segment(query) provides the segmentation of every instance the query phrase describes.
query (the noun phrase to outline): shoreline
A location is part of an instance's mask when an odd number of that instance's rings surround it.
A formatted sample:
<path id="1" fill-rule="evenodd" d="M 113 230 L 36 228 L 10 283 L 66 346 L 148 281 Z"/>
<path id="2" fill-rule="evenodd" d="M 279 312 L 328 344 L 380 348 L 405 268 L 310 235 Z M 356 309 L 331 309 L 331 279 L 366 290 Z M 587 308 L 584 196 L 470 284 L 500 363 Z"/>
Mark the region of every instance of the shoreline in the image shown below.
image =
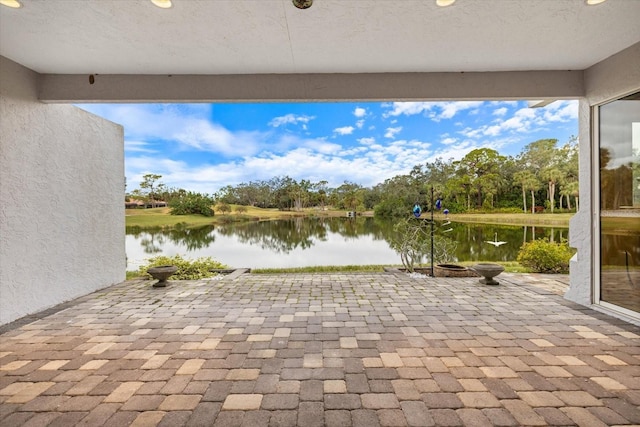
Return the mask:
<path id="1" fill-rule="evenodd" d="M 142 210 L 125 210 L 125 228 L 148 229 L 161 229 L 177 227 L 189 228 L 210 225 L 245 222 L 278 220 L 294 218 L 311 218 L 320 217 L 324 218 L 347 217 L 347 211 L 318 211 L 314 210 L 300 211 L 282 211 L 254 208 L 242 214 L 235 213 L 205 217 L 197 215 L 170 215 L 168 207 Z M 511 213 L 489 213 L 453 214 L 445 215 L 438 213 L 433 218 L 440 221 L 445 220 L 462 223 L 490 224 L 499 225 L 558 227 L 568 228 L 570 219 L 574 214 L 570 213 L 539 214 Z M 357 213 L 357 217 L 374 217 L 372 210 Z"/>

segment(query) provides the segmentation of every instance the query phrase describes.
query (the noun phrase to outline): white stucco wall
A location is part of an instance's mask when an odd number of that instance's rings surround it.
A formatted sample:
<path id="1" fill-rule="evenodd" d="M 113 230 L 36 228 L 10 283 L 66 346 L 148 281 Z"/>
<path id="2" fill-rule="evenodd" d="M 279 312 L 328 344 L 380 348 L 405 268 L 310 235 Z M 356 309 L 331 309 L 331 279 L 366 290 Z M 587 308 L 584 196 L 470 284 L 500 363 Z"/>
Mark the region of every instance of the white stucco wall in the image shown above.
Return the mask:
<path id="1" fill-rule="evenodd" d="M 590 104 L 583 98 L 579 103 L 579 210 L 570 220 L 569 242 L 571 247 L 576 248 L 577 252 L 570 261 L 570 286 L 564 297 L 585 306 L 592 304 L 592 280 L 594 259 L 592 245 L 592 233 L 595 232 L 592 217 L 593 213 L 592 204 L 592 158 L 590 120 Z"/>
<path id="2" fill-rule="evenodd" d="M 37 100 L 38 74 L 0 56 L 0 325 L 124 280 L 126 259 L 124 241 L 124 159 L 122 127 L 70 105 L 46 105 Z"/>
<path id="3" fill-rule="evenodd" d="M 640 90 L 640 42 L 591 67 L 584 72 L 585 98 L 580 101 L 579 115 L 580 119 L 579 139 L 580 181 L 580 210 L 572 219 L 570 225 L 570 245 L 578 250 L 570 265 L 570 287 L 564 297 L 583 305 L 593 304 L 593 290 L 600 278 L 594 277 L 595 268 L 599 263 L 594 246 L 599 235 L 598 222 L 599 208 L 596 204 L 598 199 L 593 196 L 600 191 L 598 183 L 593 184 L 598 175 L 593 163 L 593 147 L 591 123 L 591 107 Z"/>

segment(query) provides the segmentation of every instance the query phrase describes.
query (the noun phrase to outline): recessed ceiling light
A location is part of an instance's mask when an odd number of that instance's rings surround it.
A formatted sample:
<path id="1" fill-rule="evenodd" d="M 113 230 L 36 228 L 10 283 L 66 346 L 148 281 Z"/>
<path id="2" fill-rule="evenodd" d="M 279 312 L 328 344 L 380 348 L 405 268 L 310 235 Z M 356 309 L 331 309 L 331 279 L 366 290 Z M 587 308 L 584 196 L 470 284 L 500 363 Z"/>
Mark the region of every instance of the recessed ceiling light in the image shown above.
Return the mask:
<path id="1" fill-rule="evenodd" d="M 19 8 L 22 6 L 20 2 L 17 0 L 0 0 L 0 4 L 8 7 L 15 8 Z"/>
<path id="2" fill-rule="evenodd" d="M 596 5 L 602 3 L 607 0 L 586 0 L 587 5 Z"/>
<path id="3" fill-rule="evenodd" d="M 437 6 L 444 7 L 450 6 L 456 1 L 454 0 L 436 0 L 436 2 Z"/>
<path id="4" fill-rule="evenodd" d="M 313 0 L 292 0 L 293 5 L 297 8 L 302 9 L 306 9 L 312 6 L 313 2 Z"/>
<path id="5" fill-rule="evenodd" d="M 171 0 L 151 0 L 152 3 L 156 6 L 160 8 L 167 9 L 172 7 L 172 3 Z"/>

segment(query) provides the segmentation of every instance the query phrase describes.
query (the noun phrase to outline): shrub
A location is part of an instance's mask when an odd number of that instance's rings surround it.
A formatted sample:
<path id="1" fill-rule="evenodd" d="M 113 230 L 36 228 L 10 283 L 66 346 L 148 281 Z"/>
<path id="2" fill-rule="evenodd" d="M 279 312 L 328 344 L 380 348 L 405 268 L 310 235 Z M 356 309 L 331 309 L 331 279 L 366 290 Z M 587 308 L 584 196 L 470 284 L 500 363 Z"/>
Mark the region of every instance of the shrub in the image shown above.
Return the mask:
<path id="1" fill-rule="evenodd" d="M 226 203 L 219 203 L 216 207 L 217 210 L 223 214 L 227 214 L 231 212 L 232 209 L 230 205 Z"/>
<path id="2" fill-rule="evenodd" d="M 148 268 L 157 266 L 174 265 L 178 268 L 177 272 L 170 277 L 174 280 L 194 280 L 216 276 L 218 273 L 212 270 L 228 268 L 226 266 L 215 260 L 209 257 L 204 257 L 193 260 L 187 260 L 178 255 L 171 257 L 162 255 L 148 259 L 148 264 L 140 267 L 139 275 L 151 277 L 145 272 Z"/>
<path id="3" fill-rule="evenodd" d="M 172 215 L 182 215 L 197 214 L 209 217 L 214 215 L 214 210 L 210 207 L 215 203 L 212 197 L 198 193 L 188 192 L 188 193 L 172 199 L 169 204 Z"/>
<path id="4" fill-rule="evenodd" d="M 376 217 L 387 218 L 404 218 L 407 214 L 411 212 L 411 206 L 407 206 L 407 204 L 403 202 L 403 200 L 399 198 L 392 199 L 388 199 L 381 202 L 374 207 L 374 214 Z"/>
<path id="5" fill-rule="evenodd" d="M 573 250 L 568 246 L 567 242 L 557 243 L 541 239 L 524 243 L 520 249 L 517 257 L 517 261 L 524 266 L 529 268 L 535 272 L 546 273 L 568 273 L 569 261 L 573 254 Z"/>

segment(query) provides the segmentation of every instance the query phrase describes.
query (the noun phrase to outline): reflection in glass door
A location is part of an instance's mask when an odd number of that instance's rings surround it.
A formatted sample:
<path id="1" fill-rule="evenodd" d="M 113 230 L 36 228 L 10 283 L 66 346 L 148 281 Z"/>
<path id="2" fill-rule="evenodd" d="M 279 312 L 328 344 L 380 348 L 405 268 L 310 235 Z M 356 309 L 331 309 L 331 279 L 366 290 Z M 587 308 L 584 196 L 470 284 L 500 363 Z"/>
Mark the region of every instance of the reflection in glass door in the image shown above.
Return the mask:
<path id="1" fill-rule="evenodd" d="M 629 96 L 599 107 L 600 213 L 600 301 L 640 314 L 640 93 Z"/>

